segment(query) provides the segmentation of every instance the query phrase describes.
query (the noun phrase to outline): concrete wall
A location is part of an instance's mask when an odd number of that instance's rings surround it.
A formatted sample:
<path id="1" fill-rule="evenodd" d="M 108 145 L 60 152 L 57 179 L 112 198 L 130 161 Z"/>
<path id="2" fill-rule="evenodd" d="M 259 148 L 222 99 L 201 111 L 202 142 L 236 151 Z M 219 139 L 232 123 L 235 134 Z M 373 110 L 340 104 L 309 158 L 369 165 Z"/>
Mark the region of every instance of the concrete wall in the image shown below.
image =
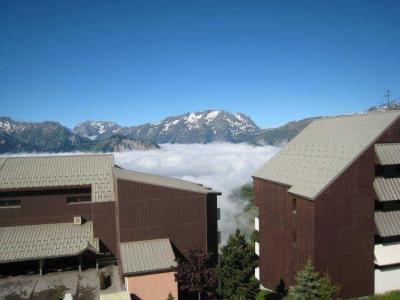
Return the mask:
<path id="1" fill-rule="evenodd" d="M 127 289 L 130 294 L 134 296 L 133 300 L 134 299 L 149 300 L 166 300 L 170 292 L 174 298 L 174 299 L 178 300 L 178 288 L 176 280 L 175 282 L 174 272 L 167 272 L 163 273 L 160 273 L 144 275 L 137 276 L 125 277 L 125 282 Z"/>

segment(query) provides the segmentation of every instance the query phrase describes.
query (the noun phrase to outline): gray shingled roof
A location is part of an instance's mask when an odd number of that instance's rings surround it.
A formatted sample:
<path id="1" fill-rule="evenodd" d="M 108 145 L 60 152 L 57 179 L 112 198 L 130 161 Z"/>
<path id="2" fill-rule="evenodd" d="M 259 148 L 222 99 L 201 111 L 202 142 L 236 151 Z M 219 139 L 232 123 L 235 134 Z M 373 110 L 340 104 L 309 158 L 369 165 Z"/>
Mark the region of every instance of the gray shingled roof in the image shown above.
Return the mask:
<path id="1" fill-rule="evenodd" d="M 375 145 L 375 149 L 379 163 L 382 165 L 393 165 L 400 164 L 400 143 L 388 143 L 386 144 L 377 144 Z"/>
<path id="2" fill-rule="evenodd" d="M 113 191 L 112 169 L 114 165 L 112 154 L 91 154 L 89 155 L 67 155 L 12 157 L 8 157 L 0 159 L 0 190 L 34 188 L 62 187 L 67 186 L 91 185 L 92 189 L 92 201 L 99 202 L 113 201 L 112 189 Z"/>
<path id="3" fill-rule="evenodd" d="M 219 193 L 208 188 L 203 186 L 203 185 L 192 182 L 169 177 L 162 176 L 139 172 L 127 170 L 117 167 L 113 169 L 115 175 L 118 179 L 132 181 L 149 184 L 167 187 L 195 192 L 202 193 Z"/>
<path id="4" fill-rule="evenodd" d="M 88 249 L 95 252 L 99 251 L 99 243 L 98 239 L 93 237 L 93 226 L 91 221 L 81 225 L 74 225 L 71 220 L 71 223 L 64 223 L 20 226 L 4 227 L 0 227 L 0 263 L 49 258 L 55 257 L 72 256 L 77 255 Z"/>
<path id="5" fill-rule="evenodd" d="M 125 242 L 120 244 L 122 268 L 124 274 L 144 273 L 148 272 L 174 269 L 177 265 L 174 253 L 169 239 L 155 239 L 153 240 L 149 240 L 130 242 Z"/>
<path id="6" fill-rule="evenodd" d="M 313 200 L 354 161 L 371 145 L 375 142 L 378 137 L 400 117 L 400 111 L 390 111 L 388 112 L 326 118 L 315 120 L 300 133 L 269 161 L 261 168 L 252 175 L 255 177 L 279 183 L 289 186 L 289 192 Z"/>
<path id="7" fill-rule="evenodd" d="M 383 237 L 387 237 L 400 235 L 400 211 L 389 211 L 385 212 L 380 211 L 376 212 L 375 211 L 375 216 L 374 216 L 376 227 L 380 236 Z"/>
<path id="8" fill-rule="evenodd" d="M 376 177 L 373 184 L 378 200 L 381 201 L 389 201 L 400 200 L 400 178 L 390 178 Z"/>

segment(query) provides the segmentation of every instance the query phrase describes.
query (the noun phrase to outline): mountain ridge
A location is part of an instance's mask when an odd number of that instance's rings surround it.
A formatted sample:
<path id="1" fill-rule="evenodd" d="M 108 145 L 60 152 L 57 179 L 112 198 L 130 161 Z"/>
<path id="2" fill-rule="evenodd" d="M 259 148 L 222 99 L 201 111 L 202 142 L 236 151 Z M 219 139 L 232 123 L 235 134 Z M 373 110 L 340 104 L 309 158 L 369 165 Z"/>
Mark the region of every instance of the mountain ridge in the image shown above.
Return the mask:
<path id="1" fill-rule="evenodd" d="M 303 129 L 314 120 L 324 116 L 311 117 L 288 122 L 280 127 L 261 129 L 248 115 L 241 113 L 233 113 L 222 110 L 205 110 L 197 112 L 190 112 L 175 116 L 169 116 L 158 122 L 152 123 L 146 123 L 134 126 L 123 126 L 111 121 L 87 121 L 77 124 L 73 129 L 69 129 L 54 121 L 34 122 L 23 122 L 15 121 L 8 117 L 0 117 L 0 153 L 37 152 L 55 152 L 86 151 L 103 152 L 159 149 L 158 144 L 169 143 L 208 143 L 217 142 L 248 143 L 256 145 L 265 145 L 282 146 L 291 140 Z M 378 105 L 368 108 L 365 112 L 383 111 L 388 110 L 387 105 Z M 389 109 L 400 109 L 400 102 L 392 102 Z"/>
<path id="2" fill-rule="evenodd" d="M 74 127 L 72 131 L 88 137 L 94 137 L 98 140 L 112 135 L 115 131 L 122 135 L 133 138 L 150 141 L 156 143 L 207 143 L 220 141 L 231 142 L 246 142 L 250 140 L 252 135 L 258 134 L 261 130 L 251 119 L 250 117 L 242 113 L 232 113 L 222 110 L 206 110 L 197 112 L 190 112 L 175 116 L 170 116 L 156 123 L 147 123 L 135 126 L 123 127 L 113 122 L 101 121 L 89 121 L 81 123 Z"/>
<path id="3" fill-rule="evenodd" d="M 69 129 L 54 121 L 35 122 L 23 122 L 15 121 L 8 117 L 0 117 L 0 153 L 19 153 L 24 152 L 28 153 L 37 152 L 61 152 L 82 151 L 97 152 L 118 151 L 133 150 L 158 149 L 159 145 L 146 141 L 142 141 L 126 137 L 120 138 L 114 136 L 108 140 L 104 141 L 95 141 L 75 133 Z"/>

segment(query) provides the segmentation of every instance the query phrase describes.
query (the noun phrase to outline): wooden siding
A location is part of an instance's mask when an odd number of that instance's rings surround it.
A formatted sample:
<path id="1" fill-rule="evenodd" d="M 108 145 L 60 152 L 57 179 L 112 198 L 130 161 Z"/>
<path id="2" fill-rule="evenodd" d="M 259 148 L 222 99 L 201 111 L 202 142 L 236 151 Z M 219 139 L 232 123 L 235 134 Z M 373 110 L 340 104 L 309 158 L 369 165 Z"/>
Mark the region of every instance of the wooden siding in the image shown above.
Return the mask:
<path id="1" fill-rule="evenodd" d="M 21 200 L 21 208 L 0 208 L 0 226 L 13 226 L 24 225 L 45 224 L 73 222 L 73 216 L 80 216 L 87 221 L 93 221 L 94 231 L 95 237 L 99 237 L 101 241 L 107 248 L 105 251 L 110 251 L 116 255 L 115 211 L 114 202 L 96 202 L 73 204 L 68 204 L 66 198 L 77 194 L 67 188 L 60 190 L 53 190 L 51 195 L 51 191 L 44 191 L 42 195 L 35 190 L 30 195 L 28 191 L 24 191 L 23 196 L 15 196 L 14 198 L 10 192 L 0 193 L 0 199 L 17 199 Z"/>
<path id="2" fill-rule="evenodd" d="M 92 203 L 67 204 L 66 198 L 72 195 L 76 195 L 71 193 L 66 189 L 62 193 L 43 195 L 32 195 L 26 194 L 23 196 L 17 196 L 13 197 L 6 193 L 7 197 L 3 199 L 17 199 L 21 200 L 21 208 L 0 208 L 0 226 L 14 226 L 21 225 L 44 224 L 52 223 L 73 222 L 73 216 L 82 216 L 85 220 L 92 221 Z M 2 193 L 0 193 L 1 198 Z"/>
<path id="3" fill-rule="evenodd" d="M 334 283 L 341 287 L 341 297 L 356 297 L 373 294 L 374 290 L 374 218 L 375 196 L 373 188 L 373 181 L 375 176 L 374 157 L 374 147 L 371 147 L 339 177 L 315 200 L 316 206 L 316 222 L 315 241 L 316 249 L 315 262 L 317 270 L 323 273 L 328 273 Z"/>
<path id="4" fill-rule="evenodd" d="M 115 255 L 118 255 L 117 246 L 116 226 L 115 211 L 115 202 L 105 202 L 101 203 L 93 203 L 93 218 L 94 232 L 94 236 L 99 238 L 102 244 L 110 251 Z"/>
<path id="5" fill-rule="evenodd" d="M 211 260 L 213 264 L 218 264 L 218 230 L 217 207 L 217 194 L 208 194 L 207 197 L 207 243 L 208 252 L 212 255 Z"/>
<path id="6" fill-rule="evenodd" d="M 314 203 L 308 200 L 293 196 L 287 193 L 288 188 L 284 186 L 259 179 L 254 178 L 254 187 L 255 203 L 259 208 L 260 230 L 259 234 L 260 252 L 259 262 L 260 268 L 260 282 L 266 287 L 274 290 L 282 278 L 287 286 L 294 284 L 294 277 L 297 270 L 302 268 L 309 258 L 313 259 L 314 251 Z M 296 212 L 294 213 L 292 209 L 292 199 L 296 197 Z M 295 230 L 297 234 L 297 240 L 294 244 L 292 235 Z"/>
<path id="7" fill-rule="evenodd" d="M 152 185 L 122 180 L 118 180 L 118 195 L 119 227 L 120 241 L 124 242 L 148 239 L 169 238 L 178 251 L 186 256 L 188 250 L 194 248 L 199 248 L 206 252 L 209 246 L 207 239 L 207 200 L 205 194 L 190 192 Z"/>

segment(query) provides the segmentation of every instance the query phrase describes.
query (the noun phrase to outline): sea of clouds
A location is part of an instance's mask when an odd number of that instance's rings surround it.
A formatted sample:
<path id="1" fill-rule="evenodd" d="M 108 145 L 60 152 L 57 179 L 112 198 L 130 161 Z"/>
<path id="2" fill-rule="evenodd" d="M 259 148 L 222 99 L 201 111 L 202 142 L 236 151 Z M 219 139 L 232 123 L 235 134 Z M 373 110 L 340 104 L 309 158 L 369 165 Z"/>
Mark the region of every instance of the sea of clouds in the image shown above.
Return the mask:
<path id="1" fill-rule="evenodd" d="M 252 181 L 251 174 L 264 164 L 274 155 L 278 152 L 280 148 L 269 146 L 254 146 L 245 144 L 217 143 L 215 144 L 162 144 L 161 149 L 145 151 L 135 151 L 131 152 L 115 153 L 115 163 L 123 168 L 174 177 L 195 182 L 200 183 L 222 193 L 218 198 L 218 206 L 221 210 L 221 219 L 218 226 L 222 236 L 222 243 L 224 243 L 229 235 L 237 228 L 242 228 L 249 225 L 244 222 L 253 222 L 240 217 L 243 214 L 246 203 L 242 201 L 238 201 L 237 197 L 232 197 L 232 192 L 244 184 Z"/>

